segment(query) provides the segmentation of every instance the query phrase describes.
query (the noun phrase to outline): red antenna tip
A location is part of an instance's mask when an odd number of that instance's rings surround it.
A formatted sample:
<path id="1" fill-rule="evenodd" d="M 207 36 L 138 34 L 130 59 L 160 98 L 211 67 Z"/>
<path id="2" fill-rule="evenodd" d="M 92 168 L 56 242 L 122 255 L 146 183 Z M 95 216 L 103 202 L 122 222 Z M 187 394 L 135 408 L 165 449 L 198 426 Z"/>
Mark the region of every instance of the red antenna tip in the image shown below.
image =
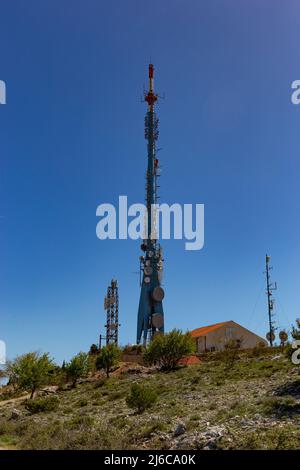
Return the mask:
<path id="1" fill-rule="evenodd" d="M 154 72 L 154 68 L 153 64 L 149 64 L 149 78 L 153 78 Z"/>

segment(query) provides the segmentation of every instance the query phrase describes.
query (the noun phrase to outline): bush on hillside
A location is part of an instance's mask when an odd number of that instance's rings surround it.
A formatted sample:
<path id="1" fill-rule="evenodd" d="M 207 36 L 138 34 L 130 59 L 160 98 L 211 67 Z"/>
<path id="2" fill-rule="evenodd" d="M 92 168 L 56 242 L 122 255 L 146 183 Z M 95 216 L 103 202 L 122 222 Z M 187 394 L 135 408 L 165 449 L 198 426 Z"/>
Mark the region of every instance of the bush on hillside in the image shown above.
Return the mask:
<path id="1" fill-rule="evenodd" d="M 108 379 L 112 368 L 117 365 L 120 357 L 121 352 L 119 348 L 114 344 L 108 344 L 110 345 L 105 346 L 101 349 L 100 353 L 97 357 L 96 362 L 96 368 L 99 370 L 103 369 L 107 372 L 106 373 Z"/>
<path id="2" fill-rule="evenodd" d="M 89 356 L 87 353 L 81 352 L 74 356 L 71 360 L 65 367 L 67 378 L 72 381 L 72 386 L 75 387 L 79 378 L 85 377 L 87 375 L 89 368 Z"/>
<path id="3" fill-rule="evenodd" d="M 89 353 L 90 355 L 94 355 L 98 354 L 99 350 L 97 345 L 96 344 L 92 344 L 90 347 Z"/>
<path id="4" fill-rule="evenodd" d="M 285 347 L 284 351 L 286 356 L 287 357 L 292 360 L 292 357 L 295 352 L 298 349 L 293 346 L 293 344 L 294 342 L 300 340 L 300 319 L 296 319 L 296 325 L 294 325 L 293 324 L 291 333 L 292 339 L 292 343 L 288 343 Z"/>
<path id="5" fill-rule="evenodd" d="M 230 369 L 232 368 L 239 357 L 239 351 L 241 347 L 242 342 L 241 338 L 240 340 L 228 340 L 224 345 L 224 349 L 216 354 L 216 358 L 222 362 L 224 363 L 226 369 Z"/>
<path id="6" fill-rule="evenodd" d="M 48 396 L 50 397 L 41 398 L 37 398 L 33 400 L 27 400 L 25 403 L 25 407 L 29 412 L 33 414 L 37 413 L 55 411 L 57 410 L 59 405 L 59 401 L 58 397 L 52 396 Z"/>
<path id="7" fill-rule="evenodd" d="M 153 405 L 157 399 L 157 393 L 153 389 L 148 386 L 141 385 L 137 384 L 132 384 L 130 392 L 126 400 L 127 405 L 131 408 L 136 409 L 138 413 L 142 413 Z"/>
<path id="8" fill-rule="evenodd" d="M 144 358 L 147 363 L 152 364 L 157 364 L 164 370 L 172 370 L 176 368 L 178 362 L 181 358 L 194 352 L 195 348 L 195 342 L 189 333 L 182 334 L 182 331 L 175 329 L 164 335 L 160 334 L 156 335 L 146 350 Z"/>
<path id="9" fill-rule="evenodd" d="M 134 354 L 139 355 L 143 353 L 144 352 L 144 348 L 142 345 L 138 344 L 131 345 L 129 344 L 124 347 L 122 351 L 124 355 L 125 354 Z"/>
<path id="10" fill-rule="evenodd" d="M 30 398 L 32 399 L 36 391 L 40 389 L 43 386 L 52 382 L 56 367 L 48 353 L 41 354 L 37 352 L 31 352 L 20 356 L 19 356 L 13 361 L 8 362 L 5 367 L 5 375 L 9 380 L 9 385 L 12 385 L 14 388 L 30 392 Z"/>

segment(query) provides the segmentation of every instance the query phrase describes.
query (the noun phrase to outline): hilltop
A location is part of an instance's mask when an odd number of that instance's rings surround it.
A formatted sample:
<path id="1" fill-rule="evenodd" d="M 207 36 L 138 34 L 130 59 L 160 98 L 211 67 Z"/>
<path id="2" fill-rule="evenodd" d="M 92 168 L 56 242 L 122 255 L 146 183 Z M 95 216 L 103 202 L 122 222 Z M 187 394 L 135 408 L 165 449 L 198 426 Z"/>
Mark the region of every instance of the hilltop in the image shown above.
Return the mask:
<path id="1" fill-rule="evenodd" d="M 54 397 L 55 407 L 32 413 L 25 408 L 27 396 L 0 401 L 0 448 L 35 449 L 264 449 L 295 449 L 299 447 L 300 437 L 300 370 L 278 348 L 262 352 L 241 352 L 234 365 L 229 367 L 225 360 L 214 354 L 207 354 L 199 364 L 179 368 L 175 371 L 166 373 L 138 365 L 120 365 L 108 380 L 98 375 L 80 381 L 76 388 L 65 386 L 59 389 L 53 386 L 39 393 L 43 396 Z M 157 391 L 158 399 L 152 408 L 139 415 L 127 406 L 126 401 L 131 385 L 136 382 L 146 384 Z"/>

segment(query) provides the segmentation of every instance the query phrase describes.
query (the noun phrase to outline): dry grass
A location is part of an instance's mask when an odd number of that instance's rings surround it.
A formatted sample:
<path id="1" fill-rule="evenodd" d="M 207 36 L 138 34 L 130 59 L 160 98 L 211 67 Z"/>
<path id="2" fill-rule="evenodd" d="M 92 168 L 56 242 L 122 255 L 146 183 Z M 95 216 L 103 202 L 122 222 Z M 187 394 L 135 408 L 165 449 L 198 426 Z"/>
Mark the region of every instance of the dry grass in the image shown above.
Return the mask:
<path id="1" fill-rule="evenodd" d="M 58 410 L 46 408 L 34 414 L 26 409 L 25 402 L 7 403 L 0 407 L 0 447 L 15 446 L 21 449 L 160 449 L 176 448 L 181 439 L 173 436 L 178 421 L 185 422 L 184 448 L 200 448 L 194 438 L 204 432 L 208 426 L 224 426 L 224 436 L 218 441 L 217 448 L 228 449 L 291 449 L 300 447 L 300 409 L 299 370 L 284 355 L 274 361 L 273 356 L 278 355 L 278 351 L 264 351 L 260 354 L 239 354 L 230 370 L 221 356 L 209 355 L 201 364 L 179 369 L 168 373 L 144 370 L 140 373 L 128 373 L 128 367 L 106 381 L 100 378 L 96 381 L 79 384 L 76 389 L 60 390 L 57 394 Z M 156 391 L 158 397 L 154 407 L 139 415 L 127 406 L 126 401 L 133 383 L 145 385 Z M 23 415 L 17 419 L 11 419 L 12 408 L 17 408 Z"/>

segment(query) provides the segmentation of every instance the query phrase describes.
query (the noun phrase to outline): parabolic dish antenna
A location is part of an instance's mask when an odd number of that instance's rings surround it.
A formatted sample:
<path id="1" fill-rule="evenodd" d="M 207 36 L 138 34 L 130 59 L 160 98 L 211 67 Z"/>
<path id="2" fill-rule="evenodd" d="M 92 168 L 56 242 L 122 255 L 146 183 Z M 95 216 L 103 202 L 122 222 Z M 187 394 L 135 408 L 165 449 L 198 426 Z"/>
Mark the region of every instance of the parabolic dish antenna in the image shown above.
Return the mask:
<path id="1" fill-rule="evenodd" d="M 164 296 L 164 290 L 160 286 L 156 286 L 158 287 L 155 287 L 152 293 L 152 296 L 155 301 L 159 302 L 163 300 Z"/>
<path id="2" fill-rule="evenodd" d="M 163 317 L 161 314 L 157 313 L 152 315 L 152 324 L 155 328 L 159 328 L 158 329 L 162 327 L 164 322 Z"/>
<path id="3" fill-rule="evenodd" d="M 268 333 L 267 331 L 266 338 L 269 342 L 272 338 L 272 342 L 273 341 L 275 340 L 275 336 L 274 332 L 271 332 L 271 335 L 269 331 Z"/>

